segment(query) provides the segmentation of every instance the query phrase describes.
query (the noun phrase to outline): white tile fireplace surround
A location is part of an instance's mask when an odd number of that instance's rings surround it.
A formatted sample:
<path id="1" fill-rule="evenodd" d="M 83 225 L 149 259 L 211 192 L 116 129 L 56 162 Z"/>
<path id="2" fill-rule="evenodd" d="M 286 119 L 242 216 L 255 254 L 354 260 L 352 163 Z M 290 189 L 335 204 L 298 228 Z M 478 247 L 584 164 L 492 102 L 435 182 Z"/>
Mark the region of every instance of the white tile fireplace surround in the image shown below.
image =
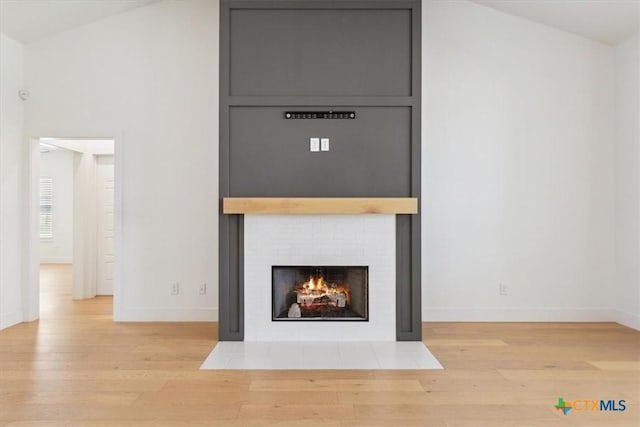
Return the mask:
<path id="1" fill-rule="evenodd" d="M 395 265 L 396 225 L 395 215 L 249 215 L 244 216 L 244 341 L 295 341 L 300 342 L 337 341 L 396 341 Z M 272 321 L 272 265 L 303 266 L 369 266 L 369 321 Z"/>

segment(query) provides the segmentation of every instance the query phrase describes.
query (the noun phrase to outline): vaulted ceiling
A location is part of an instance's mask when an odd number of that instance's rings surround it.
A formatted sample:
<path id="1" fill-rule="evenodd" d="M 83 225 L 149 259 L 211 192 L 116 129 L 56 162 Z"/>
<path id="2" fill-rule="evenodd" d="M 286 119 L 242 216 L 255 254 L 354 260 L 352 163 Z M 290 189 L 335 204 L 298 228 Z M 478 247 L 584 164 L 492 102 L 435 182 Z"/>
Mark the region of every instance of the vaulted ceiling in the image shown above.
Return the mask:
<path id="1" fill-rule="evenodd" d="M 51 35 L 69 30 L 125 11 L 152 3 L 159 0 L 0 0 L 0 31 L 11 38 L 25 44 Z"/>
<path id="2" fill-rule="evenodd" d="M 473 0 L 474 2 L 511 14 L 566 31 L 594 40 L 613 45 L 625 39 L 638 31 L 638 25 L 640 14 L 640 0 Z"/>
<path id="3" fill-rule="evenodd" d="M 471 0 L 476 3 L 547 25 L 607 44 L 616 44 L 638 31 L 638 25 L 640 14 L 640 0 Z M 96 21 L 131 9 L 147 5 L 160 0 L 0 0 L 0 31 L 10 37 L 22 43 L 29 43 L 45 37 Z M 457 0 L 423 0 L 427 1 L 459 1 Z"/>

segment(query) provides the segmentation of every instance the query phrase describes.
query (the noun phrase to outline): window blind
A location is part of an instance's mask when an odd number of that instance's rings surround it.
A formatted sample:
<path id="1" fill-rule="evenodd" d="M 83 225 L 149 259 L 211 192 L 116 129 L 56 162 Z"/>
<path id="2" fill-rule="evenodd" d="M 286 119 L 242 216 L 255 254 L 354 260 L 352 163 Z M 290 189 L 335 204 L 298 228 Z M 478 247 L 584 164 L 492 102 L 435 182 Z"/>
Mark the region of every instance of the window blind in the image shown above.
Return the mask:
<path id="1" fill-rule="evenodd" d="M 39 227 L 40 239 L 53 239 L 53 219 L 52 215 L 53 211 L 53 177 L 40 177 L 40 204 Z"/>

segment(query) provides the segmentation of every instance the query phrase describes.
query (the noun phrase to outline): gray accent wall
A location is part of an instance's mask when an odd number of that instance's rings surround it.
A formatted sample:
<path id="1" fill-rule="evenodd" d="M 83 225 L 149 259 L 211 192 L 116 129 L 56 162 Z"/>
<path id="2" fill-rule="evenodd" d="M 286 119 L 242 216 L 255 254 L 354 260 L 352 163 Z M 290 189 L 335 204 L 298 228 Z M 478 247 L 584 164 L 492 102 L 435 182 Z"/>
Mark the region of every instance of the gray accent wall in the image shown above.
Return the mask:
<path id="1" fill-rule="evenodd" d="M 221 0 L 220 121 L 220 197 L 420 197 L 420 0 L 415 0 Z M 397 215 L 397 340 L 421 340 L 420 249 L 420 215 Z M 243 340 L 243 223 L 241 215 L 223 215 L 220 199 L 220 300 L 219 340 Z M 330 111 L 356 111 L 356 119 L 284 119 L 284 111 Z M 330 152 L 314 153 L 309 151 L 309 137 L 330 137 Z"/>
<path id="2" fill-rule="evenodd" d="M 232 144 L 230 148 L 230 193 L 238 197 L 252 197 L 258 195 L 268 197 L 311 197 L 315 196 L 336 197 L 368 197 L 385 196 L 410 197 L 411 181 L 408 171 L 411 157 L 411 107 L 347 107 L 358 114 L 355 120 L 308 119 L 284 120 L 282 107 L 231 107 L 229 121 Z M 330 152 L 310 153 L 309 136 L 330 138 Z M 287 108 L 289 112 L 297 108 Z"/>
<path id="3" fill-rule="evenodd" d="M 232 9 L 230 15 L 231 45 L 232 53 L 230 67 L 230 94 L 256 96 L 411 96 L 411 12 L 407 9 L 342 9 Z"/>

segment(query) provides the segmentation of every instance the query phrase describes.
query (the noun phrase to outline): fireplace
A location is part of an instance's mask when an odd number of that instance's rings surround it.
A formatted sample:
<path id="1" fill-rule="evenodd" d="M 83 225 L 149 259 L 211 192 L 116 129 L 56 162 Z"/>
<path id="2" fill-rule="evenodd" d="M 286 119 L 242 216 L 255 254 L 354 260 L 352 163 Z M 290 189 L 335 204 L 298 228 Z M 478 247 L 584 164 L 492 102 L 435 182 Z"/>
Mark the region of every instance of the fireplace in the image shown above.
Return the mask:
<path id="1" fill-rule="evenodd" d="M 368 266 L 272 266 L 272 321 L 369 321 Z"/>
<path id="2" fill-rule="evenodd" d="M 379 214 L 375 215 L 256 215 L 244 215 L 244 305 L 243 318 L 246 341 L 396 341 L 396 248 L 395 243 L 396 215 Z M 288 311 L 297 300 L 296 288 L 303 288 L 306 281 L 319 275 L 324 277 L 324 282 L 348 286 L 350 299 L 349 307 L 354 313 L 344 313 L 345 317 L 312 316 L 304 317 L 302 308 L 299 317 L 289 318 Z"/>

